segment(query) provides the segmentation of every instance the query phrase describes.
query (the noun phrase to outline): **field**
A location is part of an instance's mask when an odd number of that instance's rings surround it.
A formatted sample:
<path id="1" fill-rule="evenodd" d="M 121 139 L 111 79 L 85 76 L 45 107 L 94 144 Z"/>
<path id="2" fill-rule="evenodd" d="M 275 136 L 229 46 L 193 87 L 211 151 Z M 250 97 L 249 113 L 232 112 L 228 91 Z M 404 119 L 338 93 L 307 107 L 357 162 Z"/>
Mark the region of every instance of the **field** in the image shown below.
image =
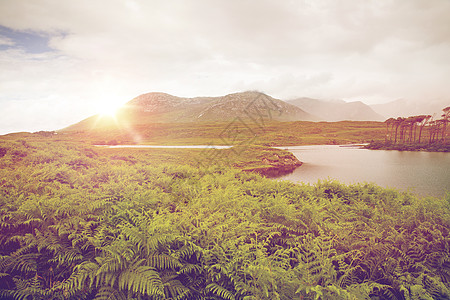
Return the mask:
<path id="1" fill-rule="evenodd" d="M 112 149 L 90 146 L 90 142 L 58 141 L 59 135 L 46 136 L 21 134 L 19 139 L 9 136 L 0 140 L 0 298 L 5 299 L 351 299 L 449 299 L 450 265 L 450 199 L 418 198 L 412 195 L 365 184 L 347 186 L 331 181 L 320 182 L 313 186 L 274 181 L 242 170 L 263 167 L 290 157 L 284 151 L 261 147 L 242 147 L 237 156 L 232 150 L 152 149 Z"/>
<path id="2" fill-rule="evenodd" d="M 253 144 L 271 146 L 303 145 L 312 144 L 339 144 L 369 142 L 373 140 L 384 140 L 385 132 L 385 125 L 380 122 L 356 122 L 352 121 L 334 122 L 269 122 L 259 123 L 237 119 L 231 122 L 193 123 L 161 123 L 141 125 L 135 125 L 131 127 L 116 127 L 112 125 L 104 128 L 89 129 L 85 128 L 76 131 L 62 130 L 54 138 L 60 140 L 69 140 L 80 141 L 95 144 L 133 144 L 138 143 L 160 145 L 182 145 L 207 144 L 226 145 Z"/>

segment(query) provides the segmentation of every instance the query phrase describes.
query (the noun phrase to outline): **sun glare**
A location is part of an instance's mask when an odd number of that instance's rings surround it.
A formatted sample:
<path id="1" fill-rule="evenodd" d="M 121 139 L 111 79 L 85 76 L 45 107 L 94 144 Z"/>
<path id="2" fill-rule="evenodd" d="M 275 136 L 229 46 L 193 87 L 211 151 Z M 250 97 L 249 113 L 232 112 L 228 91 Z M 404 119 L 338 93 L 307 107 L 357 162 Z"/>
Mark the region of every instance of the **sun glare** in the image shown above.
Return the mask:
<path id="1" fill-rule="evenodd" d="M 106 105 L 102 107 L 101 107 L 100 111 L 99 109 L 101 115 L 104 116 L 115 117 L 116 113 L 117 113 L 118 107 L 110 106 L 111 105 Z"/>
<path id="2" fill-rule="evenodd" d="M 98 114 L 102 116 L 115 118 L 118 111 L 121 105 L 121 104 L 108 101 L 103 101 L 103 102 L 98 104 L 97 109 Z"/>

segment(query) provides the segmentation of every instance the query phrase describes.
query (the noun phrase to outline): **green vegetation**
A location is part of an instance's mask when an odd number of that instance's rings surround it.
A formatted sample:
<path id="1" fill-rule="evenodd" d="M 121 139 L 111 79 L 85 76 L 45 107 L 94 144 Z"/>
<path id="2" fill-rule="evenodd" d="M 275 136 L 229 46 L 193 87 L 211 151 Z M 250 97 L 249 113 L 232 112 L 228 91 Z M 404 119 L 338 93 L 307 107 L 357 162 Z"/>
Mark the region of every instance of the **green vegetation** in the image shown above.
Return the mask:
<path id="1" fill-rule="evenodd" d="M 274 181 L 221 164 L 200 150 L 164 150 L 110 149 L 87 146 L 79 143 L 56 142 L 54 137 L 37 139 L 33 134 L 29 139 L 0 141 L 0 298 L 5 299 L 348 299 L 450 299 L 450 195 L 445 199 L 428 198 L 419 199 L 412 195 L 365 184 L 346 186 L 333 181 L 321 182 L 313 186 Z M 261 148 L 248 151 L 243 148 L 240 166 L 244 167 L 262 158 L 283 159 L 283 153 Z M 212 150 L 227 154 L 230 150 Z"/>
<path id="2" fill-rule="evenodd" d="M 254 146 L 236 146 L 230 149 L 220 151 L 227 160 L 229 165 L 244 171 L 248 171 L 255 172 L 268 177 L 277 176 L 285 173 L 289 173 L 302 164 L 293 154 L 287 151 L 270 148 L 263 146 Z"/>
<path id="3" fill-rule="evenodd" d="M 429 144 L 427 143 L 417 144 L 399 143 L 395 144 L 390 142 L 375 141 L 365 146 L 365 148 L 375 150 L 387 150 L 410 151 L 418 151 L 441 152 L 450 152 L 450 142 L 444 143 L 435 143 Z"/>
<path id="4" fill-rule="evenodd" d="M 309 145 L 316 144 L 336 144 L 361 143 L 384 139 L 385 124 L 381 122 L 360 122 L 354 121 L 332 122 L 308 122 L 304 121 L 288 122 L 279 122 L 269 121 L 259 124 L 247 121 L 237 120 L 233 122 L 160 123 L 137 125 L 130 126 L 125 129 L 116 126 L 101 128 L 82 128 L 78 130 L 63 130 L 49 137 L 54 140 L 67 141 L 79 141 L 94 144 L 136 144 L 169 145 L 204 145 L 208 144 L 223 145 L 255 144 L 269 146 Z M 28 134 L 27 138 L 32 138 Z"/>

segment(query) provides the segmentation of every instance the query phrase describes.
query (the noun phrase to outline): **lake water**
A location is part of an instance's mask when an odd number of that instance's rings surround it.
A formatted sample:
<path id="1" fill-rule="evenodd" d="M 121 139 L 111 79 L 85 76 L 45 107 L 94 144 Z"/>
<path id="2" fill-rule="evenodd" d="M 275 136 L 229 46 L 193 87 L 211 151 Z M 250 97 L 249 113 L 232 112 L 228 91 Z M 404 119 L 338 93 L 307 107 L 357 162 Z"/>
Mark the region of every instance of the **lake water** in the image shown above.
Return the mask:
<path id="1" fill-rule="evenodd" d="M 312 146 L 276 147 L 292 152 L 303 164 L 291 173 L 277 178 L 277 180 L 287 180 L 297 183 L 302 182 L 315 184 L 318 180 L 329 179 L 335 179 L 343 183 L 351 184 L 361 182 L 369 182 L 385 187 L 395 188 L 401 190 L 408 190 L 422 196 L 430 196 L 441 197 L 445 196 L 447 191 L 450 192 L 450 153 L 393 151 L 359 149 L 359 147 L 342 147 L 334 145 L 320 145 Z M 202 149 L 208 148 L 223 149 L 231 148 L 231 146 L 205 145 L 181 145 L 177 146 L 163 145 L 123 145 L 105 146 L 111 148 L 159 148 Z"/>
<path id="2" fill-rule="evenodd" d="M 117 148 L 153 148 L 172 149 L 228 149 L 232 147 L 233 146 L 213 145 L 95 145 L 100 147 Z"/>
<path id="3" fill-rule="evenodd" d="M 362 182 L 370 182 L 385 187 L 395 188 L 401 190 L 408 190 L 422 196 L 431 196 L 440 197 L 445 196 L 446 192 L 450 192 L 450 153 L 391 151 L 362 149 L 355 147 L 323 146 L 312 146 L 278 147 L 282 149 L 286 149 L 293 153 L 303 164 L 291 173 L 277 178 L 279 180 L 288 180 L 294 182 L 316 183 L 320 179 L 336 179 L 341 182 L 348 184 Z"/>

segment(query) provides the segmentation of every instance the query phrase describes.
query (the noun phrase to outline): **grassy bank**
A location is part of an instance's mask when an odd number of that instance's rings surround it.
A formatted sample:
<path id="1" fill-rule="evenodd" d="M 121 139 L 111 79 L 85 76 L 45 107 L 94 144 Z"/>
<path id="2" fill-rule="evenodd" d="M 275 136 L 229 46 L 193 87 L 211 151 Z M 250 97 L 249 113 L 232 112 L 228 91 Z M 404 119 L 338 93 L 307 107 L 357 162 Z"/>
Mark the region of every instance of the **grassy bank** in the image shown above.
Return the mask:
<path id="1" fill-rule="evenodd" d="M 97 147 L 93 148 L 99 153 L 112 159 L 120 159 L 126 161 L 157 164 L 163 164 L 168 163 L 189 165 L 195 167 L 204 167 L 214 165 L 226 168 L 235 168 L 247 172 L 255 172 L 264 175 L 268 175 L 278 172 L 282 173 L 291 171 L 302 164 L 292 153 L 287 151 L 264 146 L 250 145 L 245 146 L 236 146 L 230 149 L 212 149 L 208 148 L 202 149 L 166 149 L 153 148 L 149 149 L 129 148 L 117 148 Z"/>
<path id="2" fill-rule="evenodd" d="M 428 144 L 430 143 L 415 144 L 399 143 L 395 144 L 388 142 L 389 143 L 378 141 L 369 143 L 366 147 L 367 149 L 378 150 L 387 150 L 410 151 L 418 151 L 441 152 L 450 152 L 450 142 L 446 143 L 437 143 Z"/>
<path id="3" fill-rule="evenodd" d="M 96 148 L 77 143 L 21 141 L 0 142 L 0 298 L 5 299 L 315 299 L 448 299 L 450 276 L 450 199 L 419 199 L 412 195 L 365 184 L 346 186 L 333 181 L 321 182 L 313 186 L 274 181 L 226 165 L 201 150 L 162 149 L 134 150 Z M 247 167 L 264 157 L 267 162 L 283 159 L 282 153 L 262 148 L 241 152 L 240 167 Z"/>

